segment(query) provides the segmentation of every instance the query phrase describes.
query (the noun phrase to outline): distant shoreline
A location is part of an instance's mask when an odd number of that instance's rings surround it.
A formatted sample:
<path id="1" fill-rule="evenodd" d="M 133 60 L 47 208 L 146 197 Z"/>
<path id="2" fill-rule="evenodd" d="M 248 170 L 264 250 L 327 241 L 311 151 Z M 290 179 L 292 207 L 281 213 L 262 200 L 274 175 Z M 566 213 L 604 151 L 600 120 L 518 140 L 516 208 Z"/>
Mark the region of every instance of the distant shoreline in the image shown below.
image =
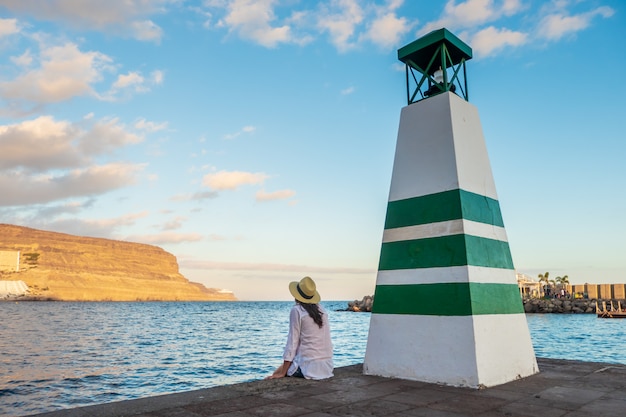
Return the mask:
<path id="1" fill-rule="evenodd" d="M 622 308 L 626 308 L 626 299 L 582 299 L 560 298 L 523 298 L 524 311 L 528 314 L 596 314 L 596 302 L 601 308 L 604 301 L 608 307 L 612 303 L 617 309 L 618 303 L 621 303 Z M 345 311 L 360 312 L 370 312 L 373 304 L 373 296 L 366 296 L 361 300 L 356 300 L 349 302 Z"/>
<path id="2" fill-rule="evenodd" d="M 148 299 L 126 300 L 111 300 L 113 299 L 105 300 L 65 300 L 52 297 L 40 296 L 5 296 L 4 298 L 0 298 L 0 303 L 5 302 L 48 302 L 62 302 L 85 303 L 104 303 L 108 302 L 131 303 L 160 302 L 213 302 L 239 302 L 239 300 L 226 300 L 222 299 L 208 300 L 170 300 Z"/>

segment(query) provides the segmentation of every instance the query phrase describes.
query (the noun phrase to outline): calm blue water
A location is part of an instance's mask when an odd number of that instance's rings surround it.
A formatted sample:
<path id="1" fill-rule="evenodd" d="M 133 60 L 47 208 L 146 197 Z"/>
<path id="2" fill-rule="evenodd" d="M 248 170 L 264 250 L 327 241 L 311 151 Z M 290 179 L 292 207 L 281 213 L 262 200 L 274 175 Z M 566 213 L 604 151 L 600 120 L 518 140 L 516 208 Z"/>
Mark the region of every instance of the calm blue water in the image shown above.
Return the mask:
<path id="1" fill-rule="evenodd" d="M 191 303 L 15 303 L 3 302 L 0 308 L 0 415 L 20 416 L 87 405 L 189 390 L 260 379 L 268 375 L 280 364 L 288 326 L 288 314 L 293 302 Z M 603 320 L 591 315 L 527 315 L 537 356 L 544 357 L 606 362 L 626 364 L 626 320 Z M 370 314 L 334 311 L 346 307 L 348 302 L 322 302 L 329 314 L 337 367 L 363 362 Z"/>

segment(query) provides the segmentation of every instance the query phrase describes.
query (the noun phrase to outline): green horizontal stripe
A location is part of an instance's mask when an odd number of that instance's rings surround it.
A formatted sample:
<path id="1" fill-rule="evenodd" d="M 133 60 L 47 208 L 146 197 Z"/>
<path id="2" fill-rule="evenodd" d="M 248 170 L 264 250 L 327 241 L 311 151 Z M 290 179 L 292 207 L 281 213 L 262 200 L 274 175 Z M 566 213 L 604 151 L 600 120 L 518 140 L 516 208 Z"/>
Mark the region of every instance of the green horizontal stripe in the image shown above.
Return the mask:
<path id="1" fill-rule="evenodd" d="M 468 235 L 459 234 L 449 236 L 383 243 L 381 249 L 379 264 L 379 270 L 389 270 L 459 266 L 469 265 L 508 269 L 514 269 L 509 246 L 507 242 Z"/>
<path id="2" fill-rule="evenodd" d="M 401 200 L 388 202 L 385 229 L 395 228 L 453 220 L 463 219 L 504 227 L 498 200 L 459 189 L 449 191 Z"/>
<path id="3" fill-rule="evenodd" d="M 376 287 L 372 312 L 382 314 L 436 315 L 441 316 L 462 316 L 492 314 L 516 314 L 525 312 L 524 311 L 517 284 L 458 283 L 439 283 L 437 284 L 394 285 L 377 285 Z"/>

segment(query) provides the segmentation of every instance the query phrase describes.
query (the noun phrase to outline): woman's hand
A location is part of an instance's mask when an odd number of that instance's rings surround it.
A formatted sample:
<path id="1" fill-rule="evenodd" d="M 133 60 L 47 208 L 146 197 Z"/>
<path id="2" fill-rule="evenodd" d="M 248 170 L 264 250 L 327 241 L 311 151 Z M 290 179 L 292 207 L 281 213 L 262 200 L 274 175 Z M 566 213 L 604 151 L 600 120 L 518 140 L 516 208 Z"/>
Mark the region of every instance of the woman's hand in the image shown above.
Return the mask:
<path id="1" fill-rule="evenodd" d="M 281 370 L 277 369 L 273 374 L 265 378 L 267 380 L 271 379 L 275 379 L 282 378 L 286 376 L 286 373 L 283 373 Z"/>
<path id="2" fill-rule="evenodd" d="M 284 361 L 283 364 L 276 369 L 273 374 L 265 378 L 266 380 L 271 379 L 277 379 L 285 377 L 289 368 L 291 364 L 291 361 Z"/>

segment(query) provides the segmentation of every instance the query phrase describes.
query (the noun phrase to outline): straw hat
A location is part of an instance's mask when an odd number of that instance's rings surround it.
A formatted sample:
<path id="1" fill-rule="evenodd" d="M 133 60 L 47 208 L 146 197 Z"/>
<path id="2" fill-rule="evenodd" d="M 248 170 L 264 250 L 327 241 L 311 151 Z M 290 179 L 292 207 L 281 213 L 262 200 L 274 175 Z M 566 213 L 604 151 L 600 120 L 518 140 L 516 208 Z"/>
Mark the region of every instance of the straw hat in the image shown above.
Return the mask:
<path id="1" fill-rule="evenodd" d="M 319 303 L 321 299 L 320 294 L 316 290 L 316 283 L 309 277 L 307 276 L 298 282 L 296 281 L 289 283 L 289 289 L 294 298 L 299 301 L 306 304 L 315 304 Z"/>

